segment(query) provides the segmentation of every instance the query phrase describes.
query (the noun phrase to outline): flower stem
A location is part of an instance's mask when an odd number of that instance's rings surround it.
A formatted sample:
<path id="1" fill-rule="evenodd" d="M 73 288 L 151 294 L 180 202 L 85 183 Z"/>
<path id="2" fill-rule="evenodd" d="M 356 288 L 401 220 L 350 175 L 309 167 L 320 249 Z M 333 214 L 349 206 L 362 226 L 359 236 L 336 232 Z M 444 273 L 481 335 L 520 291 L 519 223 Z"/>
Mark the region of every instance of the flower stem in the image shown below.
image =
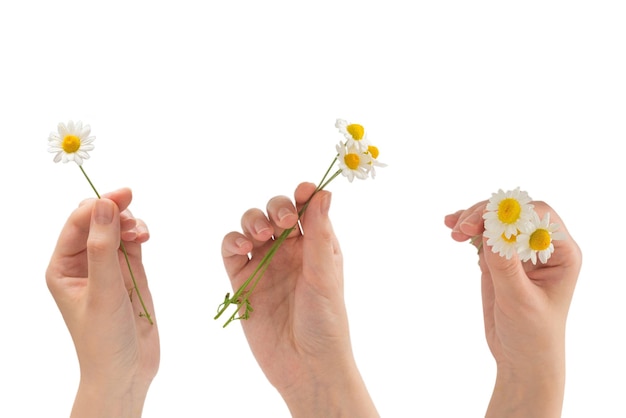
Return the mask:
<path id="1" fill-rule="evenodd" d="M 101 198 L 100 194 L 98 192 L 90 179 L 84 170 L 81 164 L 79 167 L 85 177 L 98 198 L 99 199 Z"/>
<path id="2" fill-rule="evenodd" d="M 236 304 L 237 308 L 222 327 L 224 328 L 234 320 L 243 319 L 248 319 L 252 309 L 249 298 L 259 282 L 279 247 L 299 224 L 300 220 L 313 197 L 318 192 L 322 190 L 342 172 L 338 170 L 327 179 L 328 176 L 337 160 L 336 156 L 325 173 L 322 179 L 314 191 L 298 212 L 298 222 L 292 227 L 283 231 L 279 237 L 274 242 L 267 253 L 263 257 L 253 272 L 231 297 L 228 293 L 220 306 L 219 304 L 217 315 L 213 318 L 217 320 L 231 304 Z M 243 313 L 239 312 L 244 309 Z"/>
<path id="3" fill-rule="evenodd" d="M 138 288 L 134 274 L 132 270 L 130 262 L 127 251 L 124 244 L 122 240 L 120 240 L 120 248 L 124 255 L 125 260 L 129 270 L 135 292 L 138 297 L 144 313 L 140 313 L 140 316 L 145 316 L 151 325 L 153 325 L 153 321 L 146 307 L 140 292 Z M 97 190 L 81 165 L 78 165 L 81 171 L 89 183 L 99 200 L 101 197 Z"/>

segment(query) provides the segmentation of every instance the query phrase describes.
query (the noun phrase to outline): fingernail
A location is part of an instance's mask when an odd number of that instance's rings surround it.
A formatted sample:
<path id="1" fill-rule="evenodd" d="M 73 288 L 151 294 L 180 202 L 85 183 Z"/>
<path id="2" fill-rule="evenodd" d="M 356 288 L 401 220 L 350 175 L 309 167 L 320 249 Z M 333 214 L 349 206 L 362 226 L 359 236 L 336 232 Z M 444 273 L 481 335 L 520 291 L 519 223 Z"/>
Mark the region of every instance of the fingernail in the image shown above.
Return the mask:
<path id="1" fill-rule="evenodd" d="M 463 230 L 464 226 L 472 228 L 478 224 L 480 218 L 478 214 L 474 213 L 467 217 L 460 225 L 460 229 Z"/>
<path id="2" fill-rule="evenodd" d="M 261 234 L 267 232 L 265 231 L 269 231 L 269 228 L 267 224 L 263 221 L 257 221 L 254 225 L 254 227 L 256 234 Z"/>
<path id="3" fill-rule="evenodd" d="M 140 224 L 136 226 L 136 230 L 137 234 L 141 234 L 148 233 L 148 230 L 146 226 Z"/>
<path id="4" fill-rule="evenodd" d="M 292 213 L 289 209 L 285 208 L 280 208 L 277 214 L 279 222 L 280 221 L 282 221 L 287 217 L 291 215 L 292 215 Z"/>
<path id="5" fill-rule="evenodd" d="M 106 225 L 111 223 L 113 219 L 113 209 L 112 204 L 108 201 L 103 200 L 99 199 L 95 201 L 94 220 L 96 224 Z"/>

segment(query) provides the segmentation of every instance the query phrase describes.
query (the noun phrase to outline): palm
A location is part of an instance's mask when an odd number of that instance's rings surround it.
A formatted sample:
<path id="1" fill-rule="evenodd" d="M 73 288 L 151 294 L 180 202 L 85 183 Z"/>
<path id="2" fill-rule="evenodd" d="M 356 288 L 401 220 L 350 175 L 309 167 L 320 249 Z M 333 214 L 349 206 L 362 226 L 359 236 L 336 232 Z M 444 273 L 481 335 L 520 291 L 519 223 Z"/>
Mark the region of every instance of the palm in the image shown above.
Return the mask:
<path id="1" fill-rule="evenodd" d="M 130 291 L 129 297 L 124 297 L 124 312 L 118 325 L 121 329 L 126 325 L 130 328 L 124 336 L 137 357 L 135 363 L 137 367 L 137 373 L 146 378 L 153 378 L 156 374 L 159 366 L 160 352 L 159 334 L 156 325 L 150 325 L 145 317 L 139 314 L 143 309 L 134 292 Z M 125 245 L 131 266 L 143 299 L 147 309 L 154 320 L 154 309 L 151 294 L 147 285 L 146 274 L 141 259 L 141 245 L 134 242 L 126 242 Z M 122 251 L 120 251 L 120 264 L 126 289 L 132 289 L 133 284 Z"/>
<path id="2" fill-rule="evenodd" d="M 565 323 L 567 310 L 575 284 L 574 259 L 572 252 L 576 250 L 569 242 L 556 242 L 557 249 L 546 265 L 523 262 L 524 276 L 513 292 L 498 292 L 494 290 L 493 279 L 487 266 L 485 254 L 481 251 L 480 258 L 482 277 L 483 308 L 486 338 L 490 349 L 497 361 L 507 359 L 514 355 L 533 355 L 525 352 L 526 347 L 551 347 L 556 339 L 563 337 L 548 329 L 541 330 L 539 325 L 546 315 L 554 316 L 561 312 L 561 318 L 553 318 Z M 554 306 L 568 305 L 563 309 L 554 310 Z M 555 282 L 554 278 L 564 278 Z M 488 257 L 496 257 L 491 253 Z"/>
<path id="3" fill-rule="evenodd" d="M 337 352 L 337 344 L 344 344 L 347 337 L 347 323 L 343 326 L 341 319 L 337 326 L 337 318 L 345 318 L 341 281 L 324 281 L 316 280 L 307 257 L 306 243 L 300 234 L 285 240 L 276 253 L 250 299 L 253 309 L 249 319 L 241 322 L 254 355 L 270 381 L 277 387 L 290 385 L 303 371 L 299 369 L 305 363 L 302 357 L 313 356 L 321 357 L 326 353 Z M 238 287 L 249 277 L 274 242 L 270 241 L 253 250 L 251 261 L 233 278 L 233 286 Z M 330 264 L 336 271 L 342 272 L 341 258 L 338 253 Z"/>

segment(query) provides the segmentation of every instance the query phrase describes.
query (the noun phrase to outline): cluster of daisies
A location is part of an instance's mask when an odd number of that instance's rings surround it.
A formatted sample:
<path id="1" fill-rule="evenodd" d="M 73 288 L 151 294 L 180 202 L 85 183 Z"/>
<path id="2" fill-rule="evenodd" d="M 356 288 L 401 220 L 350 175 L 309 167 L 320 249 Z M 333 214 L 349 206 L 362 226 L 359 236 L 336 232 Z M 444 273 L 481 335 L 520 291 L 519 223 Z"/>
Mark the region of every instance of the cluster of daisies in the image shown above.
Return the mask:
<path id="1" fill-rule="evenodd" d="M 517 252 L 521 261 L 525 262 L 529 260 L 535 265 L 538 259 L 545 264 L 551 256 L 554 251 L 553 241 L 564 239 L 566 234 L 557 231 L 559 225 L 555 223 L 550 223 L 550 215 L 548 211 L 542 219 L 534 210 L 529 195 L 518 188 L 505 192 L 500 189 L 497 193 L 493 193 L 486 207 L 486 212 L 483 216 L 485 227 L 484 235 L 488 238 L 487 244 L 492 247 L 492 251 L 509 259 Z"/>
<path id="2" fill-rule="evenodd" d="M 312 195 L 299 212 L 298 217 L 302 216 L 308 206 L 308 203 L 315 194 L 323 189 L 333 180 L 342 173 L 351 182 L 356 178 L 360 179 L 375 178 L 376 172 L 376 167 L 385 167 L 386 165 L 378 161 L 379 152 L 378 148 L 372 145 L 367 138 L 363 125 L 350 123 L 342 119 L 337 119 L 335 126 L 344 137 L 346 141 L 341 141 L 336 147 L 337 154 Z M 284 230 L 280 236 L 276 239 L 257 267 L 241 286 L 233 294 L 227 293 L 223 301 L 218 307 L 217 313 L 214 319 L 218 319 L 230 305 L 236 305 L 236 309 L 225 322 L 224 327 L 235 320 L 248 319 L 253 309 L 249 299 L 276 252 L 282 243 L 298 225 L 298 223 L 291 228 Z M 337 162 L 339 169 L 332 170 Z"/>
<path id="3" fill-rule="evenodd" d="M 354 178 L 365 179 L 370 176 L 375 179 L 375 167 L 385 167 L 386 165 L 378 161 L 379 152 L 378 148 L 370 143 L 367 137 L 364 127 L 358 124 L 350 124 L 346 121 L 342 119 L 337 119 L 335 126 L 344 136 L 346 140 L 341 142 L 336 146 L 338 162 L 343 174 L 352 182 Z"/>

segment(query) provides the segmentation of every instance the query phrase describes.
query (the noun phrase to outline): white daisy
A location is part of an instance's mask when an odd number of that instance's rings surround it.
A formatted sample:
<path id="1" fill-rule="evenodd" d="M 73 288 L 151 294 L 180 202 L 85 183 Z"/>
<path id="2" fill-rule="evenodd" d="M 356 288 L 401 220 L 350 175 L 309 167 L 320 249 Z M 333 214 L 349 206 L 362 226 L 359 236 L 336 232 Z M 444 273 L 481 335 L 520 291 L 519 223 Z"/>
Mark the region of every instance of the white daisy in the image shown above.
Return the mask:
<path id="1" fill-rule="evenodd" d="M 368 140 L 367 140 L 365 131 L 363 126 L 358 124 L 350 124 L 346 121 L 342 119 L 337 119 L 335 127 L 345 136 L 346 140 L 346 145 L 348 148 L 355 147 L 362 152 L 366 152 L 369 144 Z"/>
<path id="2" fill-rule="evenodd" d="M 83 126 L 81 121 L 76 122 L 70 121 L 67 124 L 59 123 L 58 128 L 58 132 L 52 132 L 49 136 L 49 146 L 48 151 L 56 154 L 54 157 L 54 162 L 61 162 L 66 163 L 69 161 L 74 161 L 80 166 L 84 160 L 89 158 L 88 152 L 94 149 L 93 141 L 95 140 L 95 136 L 90 136 L 90 125 Z"/>
<path id="3" fill-rule="evenodd" d="M 379 155 L 379 151 L 377 147 L 372 145 L 369 145 L 366 153 L 370 155 L 371 157 L 370 168 L 370 172 L 372 179 L 374 179 L 376 174 L 375 169 L 375 167 L 386 167 L 387 165 L 378 161 L 377 159 Z"/>
<path id="4" fill-rule="evenodd" d="M 483 216 L 485 223 L 485 229 L 491 232 L 494 237 L 504 233 L 505 238 L 509 238 L 520 231 L 524 231 L 528 228 L 533 212 L 532 210 L 531 199 L 525 191 L 520 191 L 519 187 L 514 190 L 505 192 L 500 189 L 497 193 L 493 193 L 486 207 L 487 212 Z"/>
<path id="5" fill-rule="evenodd" d="M 342 174 L 348 178 L 351 183 L 355 177 L 361 179 L 366 179 L 372 167 L 372 158 L 370 154 L 362 152 L 356 147 L 346 147 L 343 143 L 336 146 L 336 149 L 338 153 L 338 161 Z"/>
<path id="6" fill-rule="evenodd" d="M 503 233 L 497 234 L 492 231 L 485 230 L 483 235 L 488 238 L 487 245 L 491 246 L 493 252 L 505 257 L 509 261 L 517 250 L 517 234 L 513 234 L 507 238 Z"/>
<path id="7" fill-rule="evenodd" d="M 530 260 L 536 265 L 537 255 L 541 263 L 545 264 L 548 260 L 554 251 L 554 247 L 552 241 L 565 239 L 565 234 L 557 231 L 559 225 L 555 223 L 550 223 L 550 214 L 546 213 L 541 221 L 538 215 L 534 214 L 531 224 L 532 226 L 528 231 L 520 233 L 517 237 L 518 246 L 517 250 L 521 260 L 526 261 Z"/>

